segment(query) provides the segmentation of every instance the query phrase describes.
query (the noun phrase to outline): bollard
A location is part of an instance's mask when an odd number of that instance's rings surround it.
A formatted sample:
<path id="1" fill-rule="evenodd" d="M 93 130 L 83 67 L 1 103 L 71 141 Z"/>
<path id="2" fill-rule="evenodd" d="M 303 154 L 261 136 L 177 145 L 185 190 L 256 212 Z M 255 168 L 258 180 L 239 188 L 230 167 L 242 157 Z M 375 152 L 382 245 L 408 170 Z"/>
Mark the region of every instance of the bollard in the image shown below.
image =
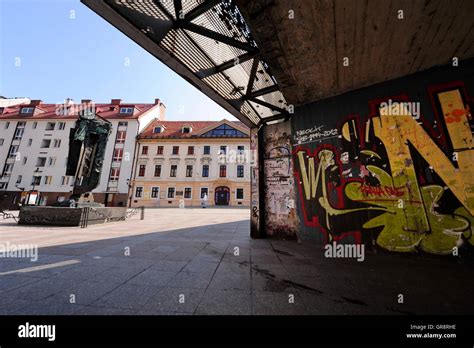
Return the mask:
<path id="1" fill-rule="evenodd" d="M 145 208 L 146 207 L 142 206 L 140 208 L 140 220 L 144 220 Z"/>

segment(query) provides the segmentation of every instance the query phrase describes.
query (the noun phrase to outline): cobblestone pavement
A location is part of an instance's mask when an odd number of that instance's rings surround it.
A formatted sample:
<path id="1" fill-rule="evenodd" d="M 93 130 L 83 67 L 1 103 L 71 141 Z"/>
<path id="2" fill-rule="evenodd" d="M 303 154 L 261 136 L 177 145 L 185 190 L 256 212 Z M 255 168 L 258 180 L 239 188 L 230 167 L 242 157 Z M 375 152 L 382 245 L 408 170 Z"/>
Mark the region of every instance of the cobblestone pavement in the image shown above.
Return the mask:
<path id="1" fill-rule="evenodd" d="M 127 221 L 90 226 L 86 229 L 67 227 L 36 227 L 16 225 L 12 220 L 0 220 L 0 246 L 38 245 L 38 260 L 34 262 L 26 258 L 0 257 L 0 314 L 75 314 L 79 315 L 122 314 L 154 314 L 159 315 L 200 314 L 425 314 L 472 313 L 474 308 L 471 293 L 474 288 L 473 265 L 442 257 L 382 253 L 367 253 L 365 260 L 325 258 L 322 246 L 292 241 L 263 239 L 253 240 L 249 237 L 249 209 L 175 209 L 147 209 L 143 222 L 136 216 Z M 403 303 L 399 303 L 402 294 Z"/>

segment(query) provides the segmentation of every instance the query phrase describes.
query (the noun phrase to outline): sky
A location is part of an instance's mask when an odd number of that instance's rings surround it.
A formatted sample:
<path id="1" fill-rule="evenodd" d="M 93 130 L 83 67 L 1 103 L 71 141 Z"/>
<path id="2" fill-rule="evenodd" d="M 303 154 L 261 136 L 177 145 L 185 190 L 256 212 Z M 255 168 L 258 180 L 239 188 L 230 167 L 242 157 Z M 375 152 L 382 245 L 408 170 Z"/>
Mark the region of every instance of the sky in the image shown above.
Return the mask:
<path id="1" fill-rule="evenodd" d="M 31 99 L 40 99 L 47 103 L 61 103 L 68 97 L 79 103 L 81 99 L 91 99 L 97 103 L 108 102 L 112 99 L 120 99 L 129 103 L 153 103 L 155 98 L 159 98 L 167 107 L 166 120 L 220 120 L 224 118 L 236 120 L 233 116 L 107 22 L 77 0 L 0 0 L 0 95 L 7 97 L 27 97 Z"/>

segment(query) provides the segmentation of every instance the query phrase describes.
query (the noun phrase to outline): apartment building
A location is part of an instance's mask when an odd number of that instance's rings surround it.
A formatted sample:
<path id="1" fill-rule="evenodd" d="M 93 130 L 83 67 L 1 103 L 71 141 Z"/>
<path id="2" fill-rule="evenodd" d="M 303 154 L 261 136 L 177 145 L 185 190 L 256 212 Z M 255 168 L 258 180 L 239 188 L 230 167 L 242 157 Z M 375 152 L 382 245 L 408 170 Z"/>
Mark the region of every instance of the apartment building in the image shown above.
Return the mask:
<path id="1" fill-rule="evenodd" d="M 163 207 L 190 206 L 200 206 L 206 198 L 206 205 L 250 206 L 250 146 L 249 129 L 240 122 L 232 122 L 225 119 L 221 121 L 167 121 L 155 120 L 139 134 L 132 192 L 130 199 L 131 206 Z"/>
<path id="2" fill-rule="evenodd" d="M 93 192 L 95 201 L 111 206 L 126 206 L 130 185 L 137 135 L 154 120 L 164 119 L 165 107 L 158 98 L 151 104 L 124 103 L 119 99 L 112 99 L 110 103 L 97 104 L 90 100 L 83 100 L 78 104 L 69 99 L 64 104 L 46 104 L 39 100 L 32 100 L 28 103 L 0 108 L 0 207 L 16 208 L 28 192 L 36 191 L 34 204 L 49 205 L 68 198 L 72 192 L 74 178 L 65 175 L 69 144 L 69 135 L 83 109 L 92 109 L 96 115 L 112 122 L 112 132 L 109 137 L 99 185 Z"/>

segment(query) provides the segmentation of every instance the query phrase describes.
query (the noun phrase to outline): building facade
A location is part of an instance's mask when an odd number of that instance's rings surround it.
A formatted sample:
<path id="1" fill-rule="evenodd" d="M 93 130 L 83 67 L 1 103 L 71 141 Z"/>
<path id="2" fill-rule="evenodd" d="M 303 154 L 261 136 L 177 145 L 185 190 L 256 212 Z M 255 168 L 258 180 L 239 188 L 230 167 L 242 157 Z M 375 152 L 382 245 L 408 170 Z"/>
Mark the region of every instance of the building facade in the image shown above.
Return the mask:
<path id="1" fill-rule="evenodd" d="M 138 141 L 132 194 L 130 198 L 130 206 L 165 207 L 213 205 L 232 206 L 250 206 L 250 146 L 249 129 L 240 122 L 232 122 L 227 120 L 206 122 L 202 121 L 191 121 L 187 122 L 154 120 L 138 137 Z"/>
<path id="2" fill-rule="evenodd" d="M 95 201 L 110 206 L 126 206 L 133 166 L 137 135 L 150 123 L 155 119 L 164 119 L 165 107 L 157 98 L 154 103 L 146 104 L 122 103 L 121 99 L 112 99 L 110 103 L 95 104 L 90 100 L 82 100 L 79 105 L 68 99 L 64 104 L 45 104 L 38 100 L 33 100 L 28 103 L 1 108 L 0 120 L 0 206 L 14 208 L 24 199 L 27 192 L 37 191 L 34 204 L 50 205 L 68 198 L 72 192 L 74 177 L 65 175 L 69 144 L 70 129 L 74 127 L 80 113 L 85 108 L 93 108 L 96 114 L 112 123 L 112 132 L 109 137 L 99 186 L 93 191 Z"/>

